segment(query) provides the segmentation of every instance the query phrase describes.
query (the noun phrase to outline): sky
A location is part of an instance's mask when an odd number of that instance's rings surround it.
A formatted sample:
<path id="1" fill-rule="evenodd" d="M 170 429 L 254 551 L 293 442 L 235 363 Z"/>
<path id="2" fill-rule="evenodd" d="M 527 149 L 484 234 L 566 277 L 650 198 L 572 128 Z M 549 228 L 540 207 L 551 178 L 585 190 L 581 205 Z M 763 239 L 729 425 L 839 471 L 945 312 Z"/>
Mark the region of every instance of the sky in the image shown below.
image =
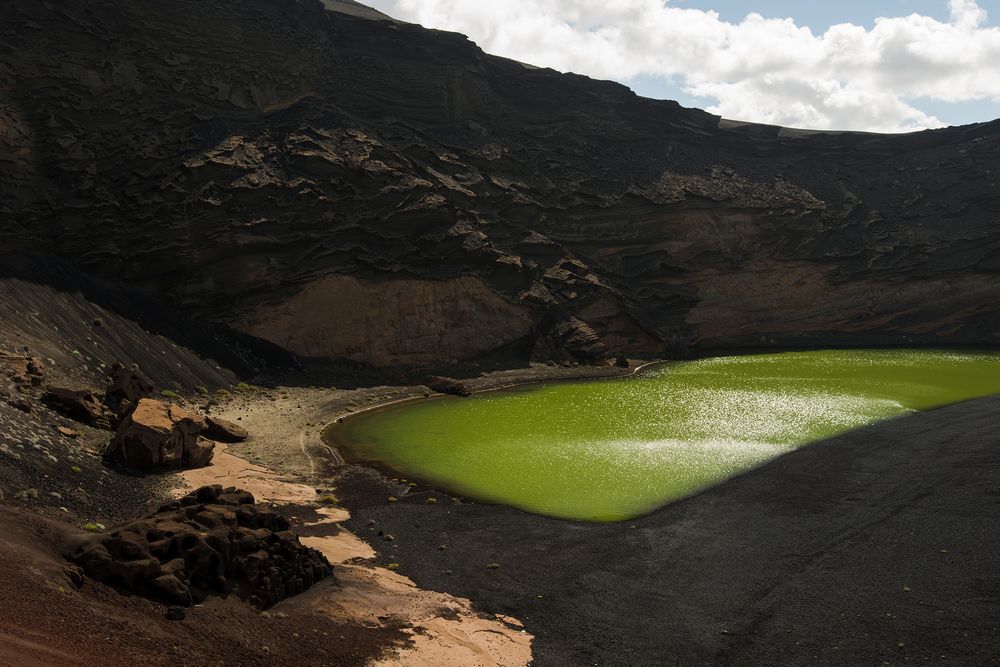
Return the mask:
<path id="1" fill-rule="evenodd" d="M 815 129 L 901 132 L 1000 119 L 1000 0 L 841 0 L 833 4 L 797 0 L 427 0 L 361 0 L 396 18 L 430 27 L 464 33 L 487 52 L 546 67 L 621 82 L 643 96 L 673 100 L 733 119 Z"/>

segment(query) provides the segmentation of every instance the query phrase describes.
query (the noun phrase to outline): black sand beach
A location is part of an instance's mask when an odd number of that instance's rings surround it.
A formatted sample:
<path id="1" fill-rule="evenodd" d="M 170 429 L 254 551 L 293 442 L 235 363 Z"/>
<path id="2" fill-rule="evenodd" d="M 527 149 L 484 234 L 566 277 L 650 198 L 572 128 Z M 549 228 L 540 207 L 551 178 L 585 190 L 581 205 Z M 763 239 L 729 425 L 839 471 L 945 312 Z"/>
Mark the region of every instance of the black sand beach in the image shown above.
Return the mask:
<path id="1" fill-rule="evenodd" d="M 394 562 L 420 586 L 471 598 L 480 610 L 517 616 L 534 636 L 535 665 L 638 665 L 997 664 L 1000 653 L 1000 397 L 991 397 L 885 422 L 798 450 L 764 467 L 635 521 L 600 525 L 555 520 L 504 507 L 475 504 L 429 504 L 421 493 L 387 505 L 359 504 L 348 527 L 367 539 L 383 531 L 394 540 L 370 539 L 385 562 Z"/>

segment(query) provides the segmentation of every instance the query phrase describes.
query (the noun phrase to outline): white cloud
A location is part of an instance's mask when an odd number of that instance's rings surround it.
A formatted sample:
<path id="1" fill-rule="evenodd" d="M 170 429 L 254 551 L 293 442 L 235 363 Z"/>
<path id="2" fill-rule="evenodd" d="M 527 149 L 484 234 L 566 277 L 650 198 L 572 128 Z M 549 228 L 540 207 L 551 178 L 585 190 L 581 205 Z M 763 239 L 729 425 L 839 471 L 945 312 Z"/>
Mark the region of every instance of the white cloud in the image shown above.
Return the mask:
<path id="1" fill-rule="evenodd" d="M 946 23 L 923 15 L 878 19 L 870 29 L 850 24 L 835 25 L 819 36 L 787 19 L 767 19 L 753 12 L 738 23 L 723 22 L 717 13 L 671 6 L 666 0 L 384 0 L 378 4 L 400 19 L 467 34 L 488 52 L 542 66 L 625 82 L 640 75 L 671 77 L 681 82 L 687 94 L 716 100 L 708 109 L 729 118 L 811 128 L 903 131 L 942 126 L 941 121 L 906 102 L 915 98 L 946 101 L 1000 100 L 1000 28 L 986 26 L 987 13 L 973 0 L 949 0 L 950 18 Z"/>

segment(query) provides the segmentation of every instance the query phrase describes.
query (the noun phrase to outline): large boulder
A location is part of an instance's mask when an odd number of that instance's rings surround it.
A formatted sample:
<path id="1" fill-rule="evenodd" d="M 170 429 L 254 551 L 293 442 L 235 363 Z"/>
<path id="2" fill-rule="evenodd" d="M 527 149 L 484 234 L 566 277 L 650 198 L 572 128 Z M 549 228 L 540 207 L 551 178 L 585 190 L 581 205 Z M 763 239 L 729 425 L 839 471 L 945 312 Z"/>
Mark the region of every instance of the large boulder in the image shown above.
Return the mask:
<path id="1" fill-rule="evenodd" d="M 245 429 L 230 421 L 214 416 L 206 416 L 206 425 L 203 435 L 212 440 L 225 443 L 236 443 L 245 441 L 248 437 L 248 433 Z"/>
<path id="2" fill-rule="evenodd" d="M 144 398 L 139 400 L 135 408 L 122 422 L 117 431 L 109 453 L 112 458 L 134 468 L 187 467 L 202 467 L 211 462 L 215 444 L 200 436 L 205 427 L 205 418 L 170 403 L 154 399 Z"/>
<path id="3" fill-rule="evenodd" d="M 49 386 L 44 396 L 44 400 L 53 407 L 76 420 L 94 427 L 110 429 L 117 420 L 116 415 L 106 407 L 102 400 L 92 392 L 53 386 Z"/>
<path id="4" fill-rule="evenodd" d="M 232 593 L 260 608 L 266 608 L 287 597 L 300 593 L 332 573 L 332 567 L 322 554 L 301 544 L 297 536 L 291 532 L 288 519 L 270 510 L 255 505 L 251 493 L 217 485 L 201 488 L 177 501 L 163 505 L 155 513 L 96 535 L 81 536 L 64 547 L 64 554 L 90 577 L 169 604 L 191 606 L 211 594 L 226 595 Z"/>

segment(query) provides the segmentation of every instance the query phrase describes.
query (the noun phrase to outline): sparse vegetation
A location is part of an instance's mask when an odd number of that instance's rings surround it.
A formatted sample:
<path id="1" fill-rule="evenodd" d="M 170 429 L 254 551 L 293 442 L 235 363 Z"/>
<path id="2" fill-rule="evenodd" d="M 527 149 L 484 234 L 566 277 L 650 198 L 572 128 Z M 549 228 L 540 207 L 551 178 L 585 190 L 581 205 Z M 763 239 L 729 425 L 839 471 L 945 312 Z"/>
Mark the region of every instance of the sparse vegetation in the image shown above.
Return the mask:
<path id="1" fill-rule="evenodd" d="M 172 390 L 168 389 L 164 389 L 160 392 L 163 397 L 170 399 L 177 400 L 181 399 L 181 396 L 176 392 Z"/>

